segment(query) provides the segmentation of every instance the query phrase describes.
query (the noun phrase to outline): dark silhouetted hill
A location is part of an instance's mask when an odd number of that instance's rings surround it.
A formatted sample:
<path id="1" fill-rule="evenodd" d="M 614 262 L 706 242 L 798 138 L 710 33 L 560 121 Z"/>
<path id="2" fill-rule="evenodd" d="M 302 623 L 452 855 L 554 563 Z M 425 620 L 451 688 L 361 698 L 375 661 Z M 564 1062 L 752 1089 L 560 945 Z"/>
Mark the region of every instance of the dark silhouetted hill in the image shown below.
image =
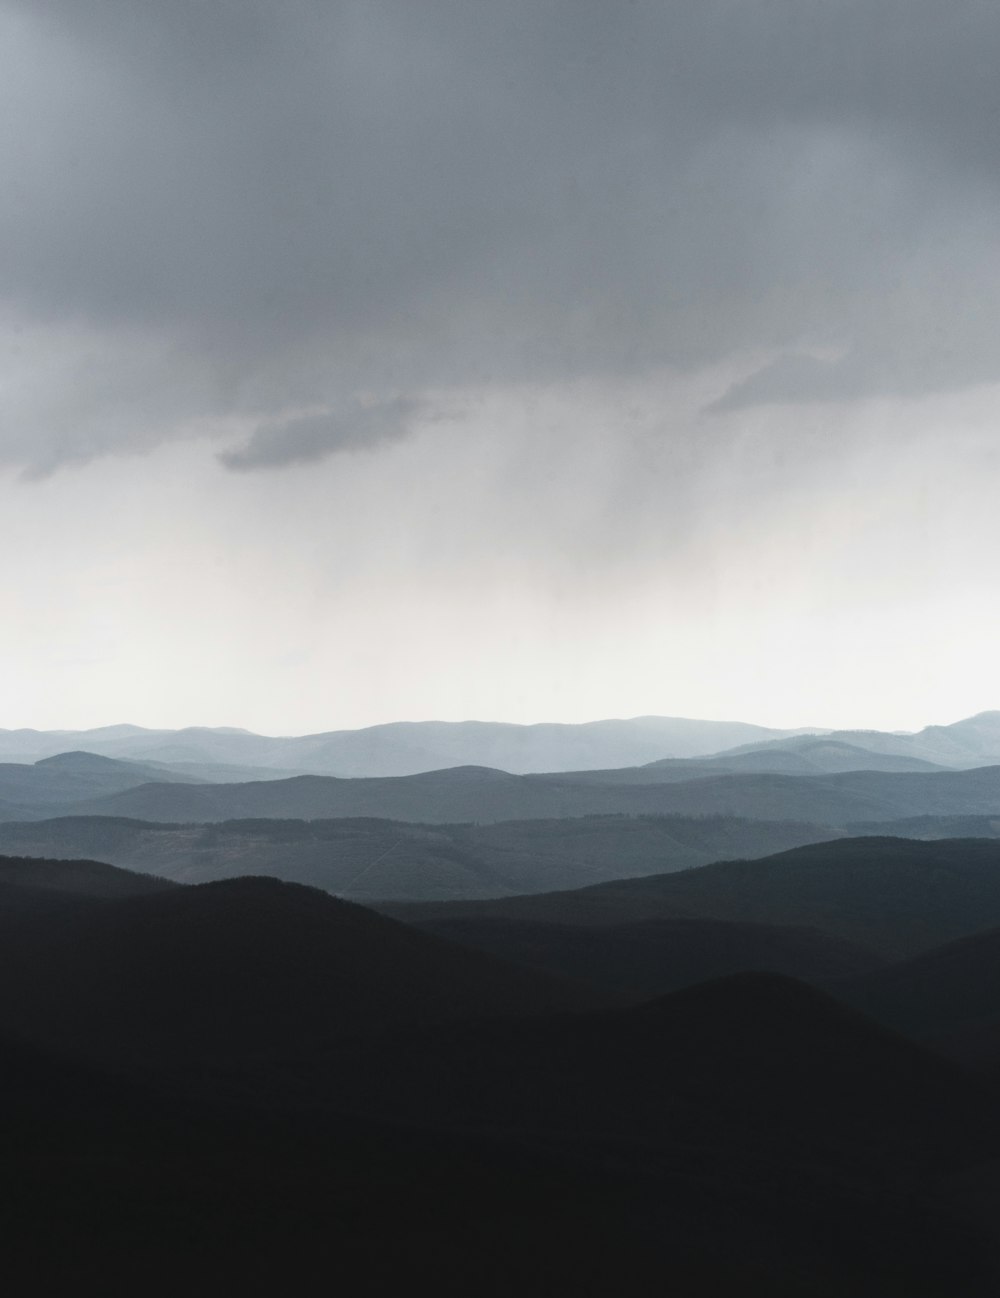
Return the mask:
<path id="1" fill-rule="evenodd" d="M 650 1142 L 691 1142 L 704 1148 L 776 1156 L 780 1150 L 833 1165 L 899 1170 L 899 1158 L 945 1158 L 981 1135 L 982 1114 L 962 1114 L 962 1076 L 942 1060 L 803 983 L 774 974 L 750 973 L 704 983 L 630 1009 L 549 1019 L 496 1022 L 397 1037 L 370 1052 L 356 1072 L 356 1054 L 350 1046 L 336 1056 L 338 1101 L 354 1109 L 452 1128 L 517 1128 Z"/>
<path id="2" fill-rule="evenodd" d="M 537 1013 L 582 1002 L 582 997 L 546 975 L 536 975 L 420 933 L 363 908 L 298 885 L 258 877 L 102 902 L 81 898 L 71 923 L 63 912 L 55 924 L 40 922 L 0 955 L 0 1030 L 98 1062 L 113 1062 L 143 1071 L 244 1067 L 266 1047 L 271 1056 L 305 1050 L 336 1036 L 480 1015 Z"/>
<path id="3" fill-rule="evenodd" d="M 280 1083 L 261 1106 L 190 1096 L 180 1100 L 0 1038 L 0 1088 L 5 1116 L 0 1191 L 5 1208 L 5 1279 L 17 1291 L 155 1295 L 324 1291 L 332 1276 L 350 1293 L 388 1295 L 431 1284 L 435 1293 L 644 1295 L 662 1284 L 689 1295 L 734 1292 L 776 1295 L 894 1293 L 918 1297 L 989 1293 L 983 1241 L 942 1199 L 938 1177 L 990 1153 L 992 1137 L 979 1095 L 946 1065 L 793 982 L 754 977 L 710 984 L 627 1013 L 434 1029 L 342 1047 L 328 1063 L 323 1104 L 282 1104 Z M 396 1115 L 391 1125 L 364 1115 Z"/>
<path id="4" fill-rule="evenodd" d="M 851 978 L 832 987 L 836 995 L 897 1030 L 975 1064 L 1000 1070 L 1000 929 L 993 929 L 927 951 L 913 958 Z"/>
<path id="5" fill-rule="evenodd" d="M 948 840 L 929 842 L 887 838 L 857 838 L 803 847 L 755 861 L 726 861 L 678 873 L 609 883 L 573 891 L 478 902 L 432 903 L 383 908 L 412 922 L 496 918 L 545 923 L 615 925 L 657 919 L 702 918 L 765 924 L 813 926 L 891 958 L 909 955 L 1000 923 L 1000 844 L 987 840 Z"/>
<path id="6" fill-rule="evenodd" d="M 161 892 L 175 886 L 171 881 L 131 871 L 89 859 L 42 859 L 34 857 L 18 857 L 0 856 L 0 885 L 104 899 L 148 895 Z"/>
<path id="7" fill-rule="evenodd" d="M 5 1225 L 4 1278 L 13 1291 L 119 1294 L 314 1293 L 335 1282 L 349 1293 L 393 1294 L 430 1285 L 436 1294 L 648 1294 L 652 1282 L 685 1293 L 973 1295 L 986 1265 L 983 1242 L 944 1181 L 995 1155 L 996 1139 L 988 1102 L 961 1071 L 799 983 L 766 974 L 724 979 L 623 1011 L 568 1013 L 580 1000 L 564 983 L 425 935 L 314 890 L 265 879 L 241 880 L 116 899 L 7 881 L 0 893 L 41 900 L 39 912 L 10 927 L 18 942 L 0 941 L 0 1195 Z"/>
<path id="8" fill-rule="evenodd" d="M 769 959 L 820 977 L 842 975 L 865 954 L 820 933 L 700 920 L 533 932 L 559 973 L 524 967 L 405 926 L 312 889 L 259 877 L 184 888 L 88 861 L 0 860 L 0 1195 L 5 1227 L 4 1279 L 13 1292 L 123 1294 L 311 1293 L 335 1282 L 349 1293 L 393 1294 L 430 1285 L 436 1294 L 649 1294 L 651 1282 L 685 1294 L 865 1295 L 935 1298 L 993 1293 L 987 1239 L 975 1223 L 989 1211 L 998 1146 L 994 1096 L 956 1066 L 800 982 L 765 972 L 712 980 L 633 1007 L 596 1011 L 571 977 L 595 968 L 632 998 L 666 977 L 694 977 L 713 962 Z M 762 869 L 762 900 L 882 923 L 894 908 L 907 933 L 933 913 L 946 926 L 988 911 L 998 843 L 839 841 L 769 857 L 561 894 L 564 899 L 606 899 L 702 881 L 702 897 L 751 897 L 726 871 Z M 606 937 L 596 959 L 575 938 Z M 478 906 L 552 903 L 553 894 Z M 868 974 L 839 980 L 838 987 L 875 986 Z M 989 971 L 992 957 L 975 957 L 969 970 Z"/>
<path id="9" fill-rule="evenodd" d="M 434 920 L 421 925 L 422 930 L 526 966 L 585 983 L 633 1001 L 648 999 L 697 983 L 747 971 L 773 972 L 816 984 L 869 971 L 883 963 L 874 953 L 815 929 L 697 919 L 649 920 L 640 923 L 602 927 L 533 923 L 500 918 Z"/>

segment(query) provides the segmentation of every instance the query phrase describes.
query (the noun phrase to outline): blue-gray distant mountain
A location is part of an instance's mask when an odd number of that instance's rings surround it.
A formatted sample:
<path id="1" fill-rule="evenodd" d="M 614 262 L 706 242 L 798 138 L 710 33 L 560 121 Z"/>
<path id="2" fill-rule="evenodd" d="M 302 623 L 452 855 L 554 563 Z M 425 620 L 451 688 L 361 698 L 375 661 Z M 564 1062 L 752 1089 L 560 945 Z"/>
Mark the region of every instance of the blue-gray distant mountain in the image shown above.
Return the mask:
<path id="1" fill-rule="evenodd" d="M 33 817 L 40 809 L 49 808 L 49 814 L 62 807 L 76 804 L 91 798 L 112 794 L 150 783 L 199 783 L 197 777 L 178 773 L 152 764 L 117 760 L 85 752 L 65 752 L 33 763 L 0 763 L 0 819 L 11 819 L 21 812 Z"/>
<path id="2" fill-rule="evenodd" d="M 745 723 L 649 716 L 622 720 L 601 720 L 588 723 L 520 725 L 489 722 L 402 722 L 288 738 L 267 737 L 236 729 L 195 727 L 176 731 L 117 726 L 85 731 L 0 730 L 0 760 L 29 762 L 74 748 L 116 758 L 179 765 L 204 778 L 216 778 L 205 768 L 246 767 L 345 776 L 381 776 L 419 773 L 451 766 L 485 765 L 516 773 L 609 768 L 637 765 L 666 757 L 695 758 L 744 744 L 779 739 L 804 732 L 776 729 Z"/>
<path id="3" fill-rule="evenodd" d="M 884 752 L 832 736 L 806 735 L 752 746 L 700 759 L 665 758 L 641 768 L 629 768 L 635 772 L 631 777 L 640 782 L 652 772 L 659 778 L 691 779 L 701 775 L 765 773 L 796 775 L 819 775 L 861 770 L 902 772 L 946 769 L 947 763 L 933 761 L 904 752 Z"/>
<path id="4" fill-rule="evenodd" d="M 196 785 L 221 784 L 254 784 L 244 795 L 245 814 L 254 815 L 253 798 L 269 796 L 263 786 L 269 781 L 294 779 L 298 772 L 198 762 L 155 763 L 113 758 L 81 751 L 65 752 L 30 763 L 0 763 L 0 819 L 30 819 L 42 814 L 75 811 L 95 797 L 117 794 L 144 784 L 165 783 Z M 788 750 L 766 746 L 729 757 L 705 758 L 669 758 L 645 765 L 568 773 L 575 783 L 608 784 L 654 784 L 679 782 L 726 774 L 755 773 L 810 775 L 847 770 L 930 771 L 941 769 L 919 759 L 878 754 L 840 743 L 816 739 L 807 748 Z M 433 781 L 441 772 L 420 774 Z M 457 771 L 456 779 L 463 782 L 462 768 L 449 768 Z M 488 769 L 501 778 L 509 773 Z M 399 785 L 385 785 L 384 789 L 398 789 Z M 190 805 L 198 805 L 194 794 Z M 527 806 L 522 814 L 533 814 Z"/>
<path id="5" fill-rule="evenodd" d="M 162 822 L 214 822 L 244 818 L 323 819 L 360 816 L 428 823 L 566 818 L 607 814 L 702 815 L 803 822 L 843 828 L 852 823 L 890 821 L 922 815 L 1000 815 L 1000 765 L 960 771 L 900 772 L 854 771 L 831 775 L 729 774 L 680 781 L 658 778 L 655 767 L 641 784 L 635 772 L 516 775 L 486 768 L 456 768 L 412 776 L 375 779 L 342 779 L 314 776 L 228 785 L 151 783 L 66 806 L 63 814 L 111 816 Z M 43 819 L 53 813 L 42 809 L 14 814 L 0 806 L 0 820 Z"/>
<path id="6" fill-rule="evenodd" d="M 576 724 L 519 725 L 489 722 L 404 722 L 294 737 L 269 737 L 238 729 L 193 727 L 181 730 L 152 730 L 125 725 L 82 731 L 0 730 L 0 761 L 29 763 L 70 750 L 81 750 L 111 758 L 157 764 L 181 778 L 225 782 L 276 777 L 282 773 L 374 777 L 415 774 L 456 766 L 487 766 L 515 774 L 614 769 L 657 763 L 711 759 L 716 770 L 811 774 L 863 769 L 916 770 L 936 766 L 959 768 L 1000 763 L 1000 712 L 985 712 L 950 725 L 928 727 L 914 735 L 874 731 L 825 731 L 815 727 L 783 730 L 743 723 L 651 716 Z"/>
<path id="7" fill-rule="evenodd" d="M 826 745 L 841 744 L 882 756 L 927 762 L 940 766 L 964 768 L 1000 763 L 1000 711 L 986 711 L 948 725 L 933 725 L 911 735 L 873 730 L 844 730 L 828 732 L 824 737 Z M 781 753 L 808 759 L 819 751 L 814 736 L 788 736 L 759 744 L 743 745 L 718 756 L 727 760 L 743 756 L 759 761 L 773 760 Z"/>

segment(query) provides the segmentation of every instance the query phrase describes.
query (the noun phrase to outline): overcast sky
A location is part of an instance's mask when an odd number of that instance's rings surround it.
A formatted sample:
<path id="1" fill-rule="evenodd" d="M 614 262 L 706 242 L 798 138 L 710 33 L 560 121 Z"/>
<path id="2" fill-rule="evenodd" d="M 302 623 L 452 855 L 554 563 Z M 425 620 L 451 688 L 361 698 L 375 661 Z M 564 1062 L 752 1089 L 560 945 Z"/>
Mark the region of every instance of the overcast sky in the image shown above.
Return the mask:
<path id="1" fill-rule="evenodd" d="M 912 728 L 1000 705 L 995 665 L 1000 641 L 1000 6 L 977 0 L 0 0 L 0 610 L 0 726 L 228 724 L 288 734 L 399 719 L 577 720 L 653 713 L 803 724 Z"/>

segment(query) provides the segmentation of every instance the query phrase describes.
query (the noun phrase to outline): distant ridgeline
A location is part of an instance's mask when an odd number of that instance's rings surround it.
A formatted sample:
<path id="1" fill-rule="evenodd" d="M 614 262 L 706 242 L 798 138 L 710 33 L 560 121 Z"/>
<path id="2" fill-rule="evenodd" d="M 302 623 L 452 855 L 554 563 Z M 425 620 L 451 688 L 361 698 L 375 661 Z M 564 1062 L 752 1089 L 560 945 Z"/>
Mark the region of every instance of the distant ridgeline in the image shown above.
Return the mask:
<path id="1" fill-rule="evenodd" d="M 872 731 L 779 730 L 750 724 L 651 716 L 576 724 L 517 725 L 474 721 L 397 723 L 289 738 L 275 738 L 227 728 L 190 728 L 173 732 L 123 725 L 83 731 L 0 730 L 0 762 L 27 763 L 76 750 L 125 761 L 146 763 L 194 779 L 224 782 L 302 774 L 366 777 L 405 775 L 458 766 L 489 766 L 515 774 L 637 766 L 659 761 L 701 759 L 719 756 L 736 769 L 792 774 L 823 774 L 849 769 L 915 770 L 931 765 L 961 768 L 1000 762 L 1000 712 L 985 712 L 952 725 L 932 726 L 912 735 Z"/>
<path id="2" fill-rule="evenodd" d="M 640 767 L 519 776 L 483 767 L 459 767 L 412 776 L 344 779 L 315 775 L 216 784 L 172 769 L 74 751 L 36 762 L 0 765 L 0 850 L 20 855 L 96 859 L 186 882 L 205 882 L 244 873 L 274 875 L 356 899 L 473 899 L 572 888 L 619 878 L 680 870 L 725 858 L 757 858 L 788 848 L 870 833 L 910 838 L 995 837 L 1000 833 L 1000 765 L 957 770 L 927 769 L 923 759 L 871 756 L 837 741 L 810 737 L 713 760 L 667 760 Z M 809 761 L 798 774 L 758 769 L 765 760 L 779 766 Z M 905 769 L 838 769 L 856 759 Z M 838 770 L 816 774 L 821 759 Z"/>

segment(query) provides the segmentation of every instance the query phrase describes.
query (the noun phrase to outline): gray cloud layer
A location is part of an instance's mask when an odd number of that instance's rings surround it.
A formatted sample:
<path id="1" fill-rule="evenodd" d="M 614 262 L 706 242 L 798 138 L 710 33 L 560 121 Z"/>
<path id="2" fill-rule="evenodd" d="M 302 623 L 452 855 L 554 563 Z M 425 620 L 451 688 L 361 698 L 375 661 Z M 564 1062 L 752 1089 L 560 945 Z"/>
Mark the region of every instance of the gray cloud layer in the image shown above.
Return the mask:
<path id="1" fill-rule="evenodd" d="M 754 353 L 778 356 L 721 398 L 719 411 L 757 403 L 916 394 L 1000 378 L 998 157 L 1000 10 L 982 0 L 707 0 L 684 6 L 653 0 L 344 0 L 7 0 L 0 8 L 4 110 L 0 118 L 0 280 L 7 331 L 0 366 L 12 393 L 0 427 L 0 459 L 40 474 L 66 462 L 145 447 L 227 418 L 253 422 L 258 431 L 220 458 L 231 469 L 265 468 L 397 439 L 417 422 L 429 391 L 626 374 L 665 364 L 688 369 Z"/>

